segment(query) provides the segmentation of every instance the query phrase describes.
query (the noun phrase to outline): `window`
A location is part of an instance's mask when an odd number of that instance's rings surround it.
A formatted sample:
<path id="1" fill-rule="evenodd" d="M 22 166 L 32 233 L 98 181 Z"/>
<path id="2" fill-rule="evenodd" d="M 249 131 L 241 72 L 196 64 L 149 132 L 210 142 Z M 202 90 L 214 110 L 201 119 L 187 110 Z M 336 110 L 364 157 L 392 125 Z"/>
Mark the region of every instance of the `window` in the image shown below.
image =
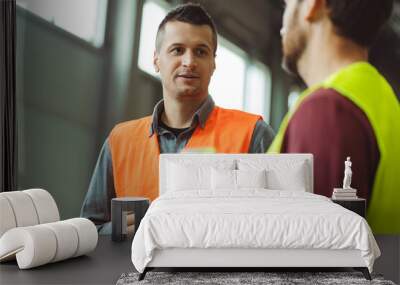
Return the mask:
<path id="1" fill-rule="evenodd" d="M 230 108 L 242 110 L 261 115 L 268 123 L 270 116 L 270 99 L 271 83 L 269 69 L 264 65 L 257 61 L 249 59 L 248 55 L 240 49 L 221 37 L 218 38 L 219 44 L 217 51 L 216 64 L 216 70 L 212 78 L 209 91 L 217 105 L 226 108 Z"/>
<path id="2" fill-rule="evenodd" d="M 91 43 L 97 47 L 101 47 L 104 41 L 104 37 L 106 20 L 107 0 L 67 0 L 69 1 L 61 0 L 17 0 L 17 4 L 22 7 L 63 29 Z"/>
<path id="3" fill-rule="evenodd" d="M 155 43 L 158 26 L 167 13 L 167 9 L 157 2 L 150 1 L 146 1 L 143 7 L 142 19 L 140 36 L 138 65 L 140 69 L 156 77 L 159 75 L 154 71 L 153 63 L 153 53 L 155 49 Z"/>
<path id="4" fill-rule="evenodd" d="M 289 110 L 293 108 L 296 102 L 300 96 L 301 95 L 301 91 L 296 87 L 292 87 L 289 93 L 288 98 L 288 108 Z"/>
<path id="5" fill-rule="evenodd" d="M 224 108 L 243 109 L 244 96 L 245 76 L 246 63 L 245 60 L 245 53 L 227 41 L 220 37 L 219 36 L 216 63 L 216 69 L 211 80 L 209 88 L 209 92 L 212 96 L 216 104 Z"/>
<path id="6" fill-rule="evenodd" d="M 270 117 L 271 84 L 270 75 L 269 69 L 266 66 L 259 62 L 254 62 L 249 65 L 248 64 L 246 83 L 245 101 L 244 110 L 249 112 L 262 115 L 266 121 L 269 121 Z"/>

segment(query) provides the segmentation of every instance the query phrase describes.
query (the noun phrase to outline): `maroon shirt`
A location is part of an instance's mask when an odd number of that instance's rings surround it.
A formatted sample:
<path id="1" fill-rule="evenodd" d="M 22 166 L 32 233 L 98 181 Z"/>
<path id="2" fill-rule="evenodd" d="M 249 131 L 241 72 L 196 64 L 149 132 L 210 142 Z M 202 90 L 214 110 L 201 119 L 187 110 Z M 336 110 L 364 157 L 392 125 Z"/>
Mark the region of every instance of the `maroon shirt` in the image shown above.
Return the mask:
<path id="1" fill-rule="evenodd" d="M 368 200 L 371 193 L 380 155 L 375 135 L 369 121 L 361 109 L 356 106 L 353 102 L 341 95 L 333 89 L 320 88 L 308 96 L 301 104 L 289 122 L 284 138 L 282 148 L 282 153 L 312 153 L 314 157 L 314 193 L 330 197 L 334 187 L 342 187 L 344 175 L 344 162 L 347 156 L 351 157 L 353 174 L 351 186 L 357 189 L 357 195 Z"/>

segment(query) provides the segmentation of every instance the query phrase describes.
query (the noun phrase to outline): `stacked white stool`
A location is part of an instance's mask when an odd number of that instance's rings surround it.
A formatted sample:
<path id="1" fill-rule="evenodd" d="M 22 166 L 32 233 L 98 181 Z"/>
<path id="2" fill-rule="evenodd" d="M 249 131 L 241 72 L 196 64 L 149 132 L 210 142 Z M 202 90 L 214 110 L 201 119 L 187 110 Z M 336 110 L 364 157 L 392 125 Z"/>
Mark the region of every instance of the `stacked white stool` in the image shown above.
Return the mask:
<path id="1" fill-rule="evenodd" d="M 96 227 L 90 220 L 83 218 L 77 218 L 61 221 L 56 203 L 51 195 L 46 191 L 42 189 L 31 189 L 22 191 L 4 192 L 0 193 L 0 261 L 7 261 L 16 258 L 18 265 L 20 269 L 26 269 L 83 255 L 95 249 L 98 239 L 98 235 Z"/>

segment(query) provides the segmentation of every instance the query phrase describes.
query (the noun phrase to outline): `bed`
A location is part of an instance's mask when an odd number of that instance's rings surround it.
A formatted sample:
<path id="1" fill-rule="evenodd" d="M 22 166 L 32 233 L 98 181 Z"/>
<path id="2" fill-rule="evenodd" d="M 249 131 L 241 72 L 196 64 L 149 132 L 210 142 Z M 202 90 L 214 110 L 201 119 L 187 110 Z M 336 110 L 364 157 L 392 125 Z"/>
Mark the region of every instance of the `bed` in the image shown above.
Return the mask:
<path id="1" fill-rule="evenodd" d="M 132 243 L 132 262 L 140 274 L 139 279 L 143 279 L 147 271 L 155 268 L 210 267 L 256 268 L 287 267 L 351 267 L 362 271 L 365 277 L 369 280 L 375 259 L 379 257 L 380 252 L 372 233 L 364 218 L 334 203 L 327 197 L 313 194 L 313 158 L 311 154 L 161 154 L 160 159 L 160 196 L 153 202 L 139 226 Z"/>

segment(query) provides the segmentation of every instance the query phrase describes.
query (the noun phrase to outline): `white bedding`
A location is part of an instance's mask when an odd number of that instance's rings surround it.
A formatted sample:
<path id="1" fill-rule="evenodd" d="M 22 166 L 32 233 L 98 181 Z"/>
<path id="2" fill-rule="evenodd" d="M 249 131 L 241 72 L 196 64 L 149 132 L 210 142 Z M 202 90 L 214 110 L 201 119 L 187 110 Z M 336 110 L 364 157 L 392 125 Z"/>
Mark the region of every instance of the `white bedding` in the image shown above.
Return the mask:
<path id="1" fill-rule="evenodd" d="M 175 248 L 269 248 L 280 249 L 284 248 L 295 249 L 356 249 L 360 251 L 366 265 L 372 273 L 373 262 L 381 254 L 366 220 L 354 213 L 332 202 L 326 197 L 306 192 L 257 189 L 241 189 L 240 191 L 218 190 L 218 192 L 190 191 L 165 193 L 153 202 L 140 225 L 132 243 L 132 261 L 136 269 L 141 273 L 152 258 L 155 249 Z"/>

